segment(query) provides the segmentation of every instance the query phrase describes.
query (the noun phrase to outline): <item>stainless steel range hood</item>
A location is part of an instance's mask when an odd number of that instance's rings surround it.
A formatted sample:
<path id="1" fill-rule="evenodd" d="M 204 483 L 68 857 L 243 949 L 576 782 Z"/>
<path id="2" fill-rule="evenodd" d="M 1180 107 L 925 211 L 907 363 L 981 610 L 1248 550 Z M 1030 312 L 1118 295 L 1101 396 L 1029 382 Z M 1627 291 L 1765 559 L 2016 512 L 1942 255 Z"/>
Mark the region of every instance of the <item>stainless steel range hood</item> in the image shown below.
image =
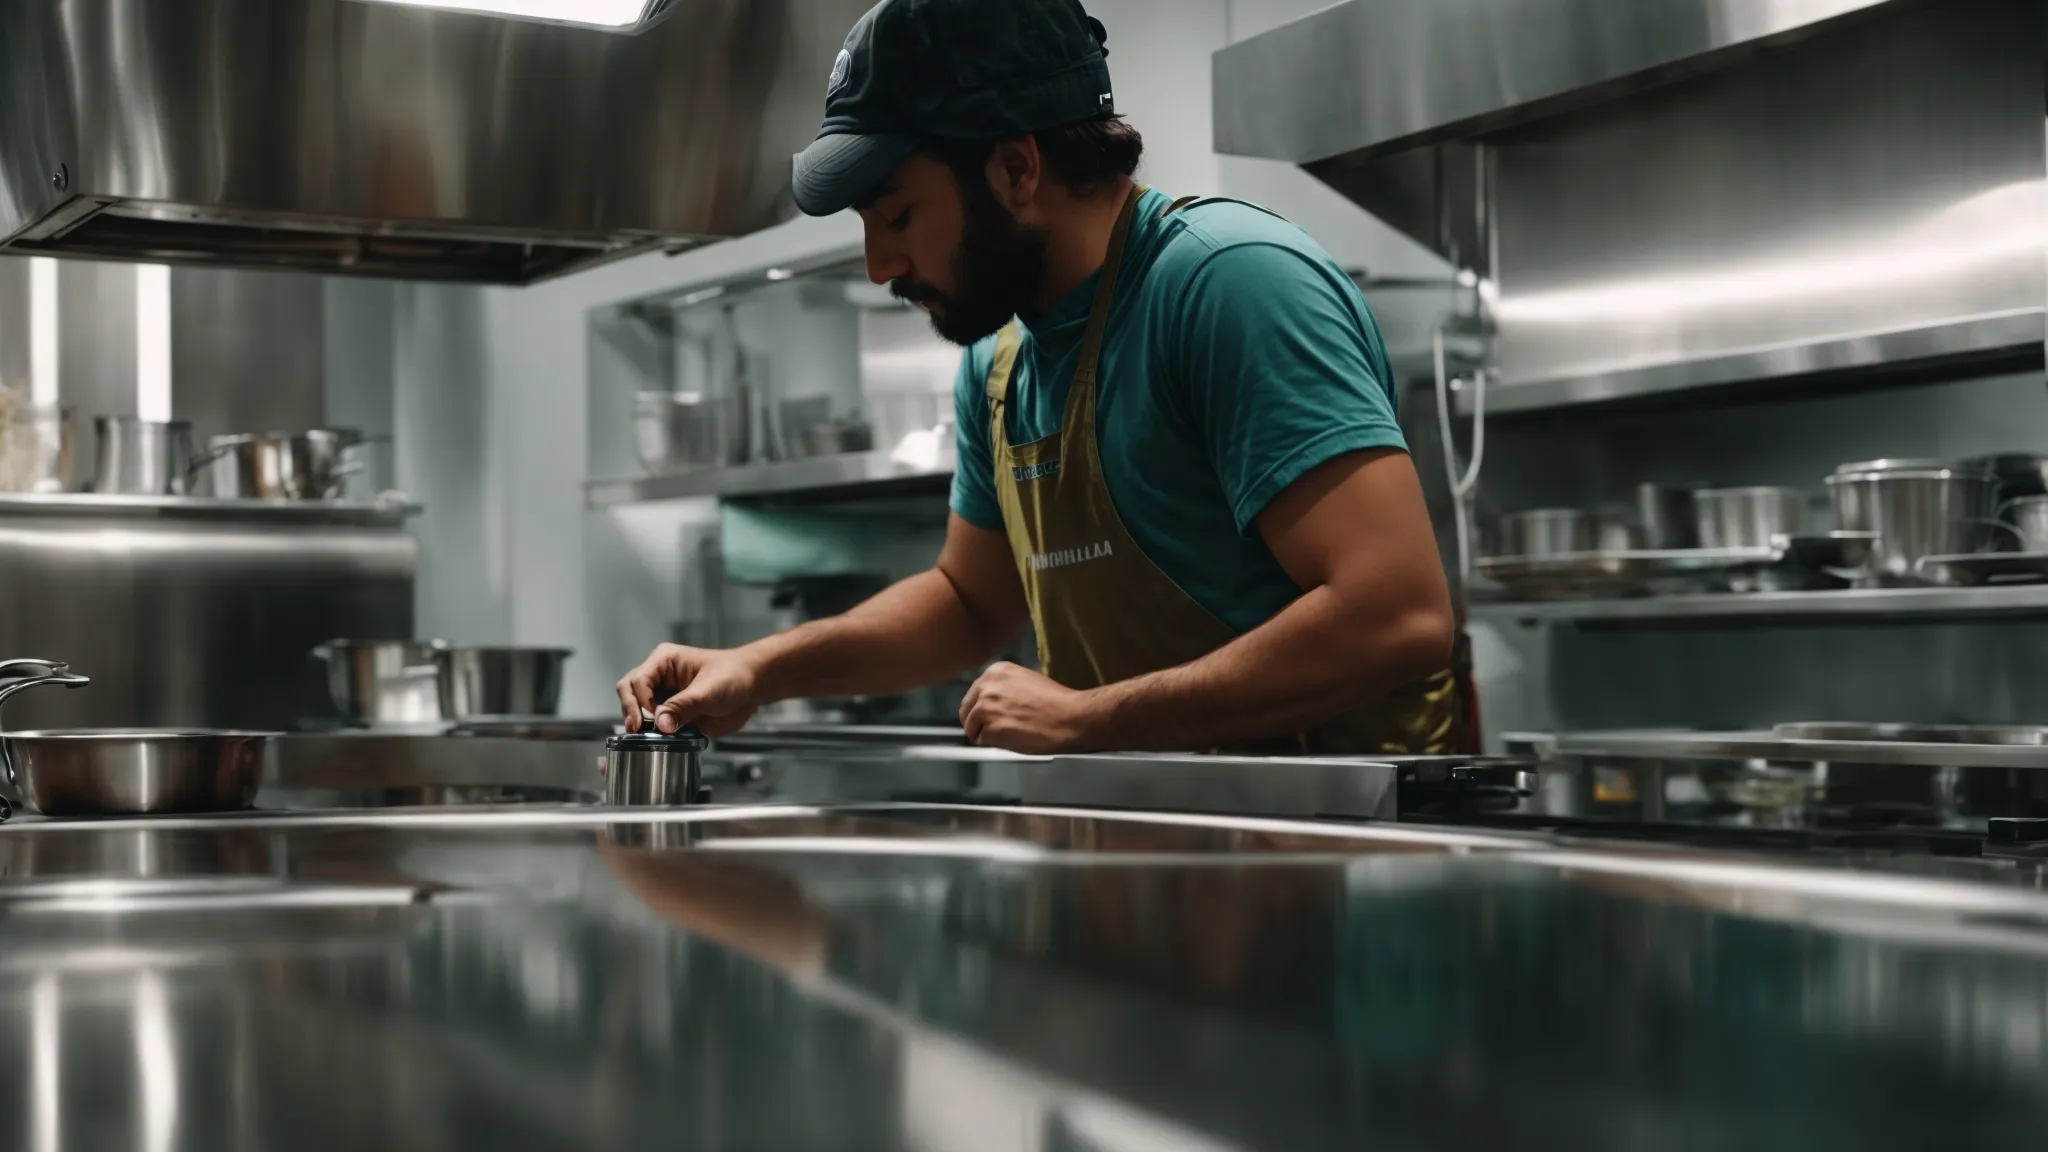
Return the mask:
<path id="1" fill-rule="evenodd" d="M 764 228 L 788 216 L 789 155 L 813 136 L 833 53 L 868 0 L 675 0 L 662 21 L 637 35 L 351 0 L 7 0 L 0 4 L 0 252 L 258 267 L 407 278 L 522 284 L 642 250 L 681 247 Z"/>
<path id="2" fill-rule="evenodd" d="M 1866 382 L 2024 368 L 2041 363 L 2048 284 L 2048 0 L 1428 0 L 1349 0 L 1226 48 L 1213 58 L 1216 150 L 1292 162 L 1490 284 L 1496 412 L 1623 399 L 1704 387 Z"/>

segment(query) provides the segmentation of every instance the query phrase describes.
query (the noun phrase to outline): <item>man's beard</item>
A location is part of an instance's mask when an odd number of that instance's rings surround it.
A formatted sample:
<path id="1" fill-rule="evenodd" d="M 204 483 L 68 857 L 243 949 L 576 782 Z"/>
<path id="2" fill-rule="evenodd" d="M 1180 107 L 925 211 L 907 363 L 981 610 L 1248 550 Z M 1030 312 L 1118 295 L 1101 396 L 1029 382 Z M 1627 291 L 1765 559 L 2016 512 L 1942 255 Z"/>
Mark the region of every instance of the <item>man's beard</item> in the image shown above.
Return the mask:
<path id="1" fill-rule="evenodd" d="M 929 313 L 935 332 L 948 341 L 964 347 L 996 332 L 1013 317 L 1028 308 L 1044 275 L 1047 241 L 1045 229 L 1021 226 L 1002 206 L 980 178 L 960 180 L 964 215 L 961 241 L 952 263 L 955 291 L 949 295 L 921 282 L 903 279 L 890 282 L 891 294 L 910 302 L 939 304 Z"/>

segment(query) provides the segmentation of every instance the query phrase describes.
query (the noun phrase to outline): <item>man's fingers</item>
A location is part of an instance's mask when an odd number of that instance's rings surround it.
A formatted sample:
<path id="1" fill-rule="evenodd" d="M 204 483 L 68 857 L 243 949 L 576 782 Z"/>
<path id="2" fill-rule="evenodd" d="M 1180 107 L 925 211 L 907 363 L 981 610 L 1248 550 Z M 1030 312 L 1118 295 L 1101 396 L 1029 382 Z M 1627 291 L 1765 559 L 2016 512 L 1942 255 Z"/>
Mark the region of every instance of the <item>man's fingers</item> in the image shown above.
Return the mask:
<path id="1" fill-rule="evenodd" d="M 700 683 L 686 688 L 665 701 L 655 711 L 655 726 L 661 732 L 671 734 L 703 715 L 709 703 L 708 693 Z"/>
<path id="2" fill-rule="evenodd" d="M 964 728 L 968 717 L 978 705 L 984 692 L 987 681 L 987 674 L 985 673 L 972 683 L 963 698 L 959 711 L 959 716 Z"/>
<path id="3" fill-rule="evenodd" d="M 700 676 L 666 701 L 655 712 L 657 729 L 665 733 L 674 733 L 686 724 L 695 723 L 701 728 L 706 720 L 751 713 L 752 703 L 741 688 L 729 678 L 712 675 Z"/>
<path id="4" fill-rule="evenodd" d="M 634 687 L 629 680 L 621 680 L 616 686 L 616 693 L 622 708 L 623 724 L 628 733 L 638 732 L 640 728 L 640 709 Z"/>

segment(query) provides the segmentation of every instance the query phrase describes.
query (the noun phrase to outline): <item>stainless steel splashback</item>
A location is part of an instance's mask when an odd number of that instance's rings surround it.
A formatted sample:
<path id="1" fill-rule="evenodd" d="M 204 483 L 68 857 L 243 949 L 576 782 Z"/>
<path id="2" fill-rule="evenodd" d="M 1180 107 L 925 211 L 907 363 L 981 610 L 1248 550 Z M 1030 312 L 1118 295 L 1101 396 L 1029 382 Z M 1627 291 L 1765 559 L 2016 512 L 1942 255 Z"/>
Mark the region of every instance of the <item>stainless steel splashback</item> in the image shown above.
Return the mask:
<path id="1" fill-rule="evenodd" d="M 1353 0 L 1219 52 L 1214 67 L 1218 150 L 1291 160 L 1492 284 L 1499 386 L 1487 403 L 1495 411 L 1555 406 L 1691 388 L 1912 366 L 2039 363 L 2048 295 L 2048 5 L 2038 0 L 1686 0 L 1630 6 L 1570 0 Z"/>
<path id="2" fill-rule="evenodd" d="M 175 263 L 213 263 L 426 279 L 525 283 L 619 255 L 751 232 L 788 215 L 789 155 L 813 136 L 832 56 L 867 0 L 678 0 L 670 17 L 636 36 L 394 5 L 314 0 L 12 0 L 0 5 L 0 249 Z"/>
<path id="3" fill-rule="evenodd" d="M 61 726 L 205 726 L 295 728 L 308 719 L 334 716 L 320 669 L 307 656 L 313 645 L 337 637 L 411 637 L 418 545 L 396 512 L 289 505 L 237 509 L 134 499 L 0 497 L 0 570 L 8 574 L 0 604 L 0 653 L 67 661 L 94 683 L 80 692 L 28 692 L 7 704 L 7 729 Z"/>

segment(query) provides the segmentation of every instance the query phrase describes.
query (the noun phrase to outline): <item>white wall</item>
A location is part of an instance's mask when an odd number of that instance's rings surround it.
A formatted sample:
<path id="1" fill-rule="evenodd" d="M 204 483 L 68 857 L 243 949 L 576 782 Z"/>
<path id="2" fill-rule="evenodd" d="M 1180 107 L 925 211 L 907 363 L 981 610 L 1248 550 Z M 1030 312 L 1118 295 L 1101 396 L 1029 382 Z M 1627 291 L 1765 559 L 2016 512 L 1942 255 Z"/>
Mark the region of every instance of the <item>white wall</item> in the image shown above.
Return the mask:
<path id="1" fill-rule="evenodd" d="M 859 222 L 845 215 L 827 220 L 804 220 L 676 257 L 648 256 L 522 290 L 405 286 L 393 291 L 398 482 L 425 503 L 418 623 L 420 633 L 476 642 L 564 644 L 578 649 L 565 690 L 565 711 L 598 714 L 611 708 L 611 682 L 654 643 L 682 609 L 682 540 L 707 514 L 702 506 L 681 505 L 586 513 L 580 485 L 588 475 L 634 472 L 631 459 L 590 460 L 589 443 L 618 442 L 591 434 L 590 382 L 618 352 L 592 340 L 591 310 L 828 251 L 856 252 Z M 1295 0 L 1096 0 L 1088 6 L 1107 26 L 1119 107 L 1147 136 L 1144 179 L 1174 193 L 1223 193 L 1251 199 L 1305 224 L 1342 262 L 1409 275 L 1435 266 L 1426 254 L 1289 165 L 1215 156 L 1211 145 L 1210 55 L 1227 42 L 1320 7 Z"/>

